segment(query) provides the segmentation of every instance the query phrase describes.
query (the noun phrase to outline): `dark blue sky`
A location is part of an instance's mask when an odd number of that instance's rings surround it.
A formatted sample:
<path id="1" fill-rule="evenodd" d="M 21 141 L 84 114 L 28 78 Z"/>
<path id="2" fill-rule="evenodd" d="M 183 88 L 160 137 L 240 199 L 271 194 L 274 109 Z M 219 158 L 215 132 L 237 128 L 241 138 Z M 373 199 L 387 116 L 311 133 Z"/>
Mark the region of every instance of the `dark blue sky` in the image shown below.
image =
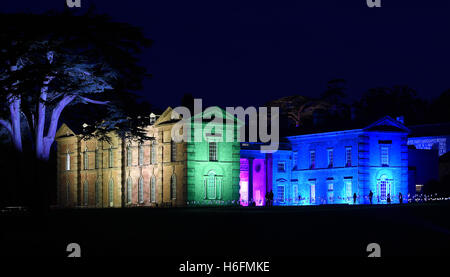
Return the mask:
<path id="1" fill-rule="evenodd" d="M 382 0 L 384 8 L 368 9 L 364 0 L 323 0 L 289 2 L 284 4 L 279 1 L 135 1 L 81 0 L 85 7 L 94 2 L 99 12 L 111 15 L 114 19 L 141 26 L 148 37 L 154 40 L 154 45 L 143 54 L 142 61 L 153 75 L 152 79 L 145 82 L 145 89 L 141 93 L 152 103 L 163 108 L 168 105 L 176 106 L 185 92 L 204 99 L 206 105 L 258 106 L 269 100 L 295 94 L 318 96 L 325 88 L 328 80 L 336 78 L 347 79 L 350 97 L 356 98 L 369 88 L 379 86 L 408 85 L 418 90 L 419 95 L 427 98 L 434 97 L 450 87 L 450 5 L 450 1 L 426 0 L 418 1 L 395 0 Z M 40 1 L 22 0 L 2 3 L 1 12 L 23 11 L 40 12 L 50 9 L 61 9 L 65 4 L 65 0 L 52 0 Z"/>

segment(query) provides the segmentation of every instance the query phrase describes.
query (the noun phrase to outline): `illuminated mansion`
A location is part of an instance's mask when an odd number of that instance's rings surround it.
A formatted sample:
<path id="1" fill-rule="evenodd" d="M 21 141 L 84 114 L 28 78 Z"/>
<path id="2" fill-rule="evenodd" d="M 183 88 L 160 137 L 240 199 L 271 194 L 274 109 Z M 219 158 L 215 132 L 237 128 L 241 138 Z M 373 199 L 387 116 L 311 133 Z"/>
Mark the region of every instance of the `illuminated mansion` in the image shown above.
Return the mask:
<path id="1" fill-rule="evenodd" d="M 176 121 L 170 118 L 171 111 L 169 107 L 161 116 L 154 118 L 146 130 L 153 139 L 143 143 L 123 140 L 113 134 L 111 141 L 100 141 L 94 138 L 86 140 L 63 123 L 57 134 L 57 179 L 58 183 L 57 198 L 59 207 L 109 207 L 215 205 L 265 205 L 267 197 L 273 192 L 273 205 L 310 205 L 352 203 L 361 204 L 369 203 L 368 194 L 372 191 L 374 204 L 386 203 L 389 197 L 393 203 L 399 202 L 399 192 L 406 197 L 408 193 L 408 151 L 407 140 L 409 129 L 390 117 L 386 117 L 362 129 L 297 135 L 286 137 L 279 150 L 271 154 L 260 152 L 258 143 L 240 143 L 236 141 L 217 140 L 218 134 L 208 134 L 205 141 L 175 143 L 171 138 L 171 131 Z M 225 119 L 233 116 L 224 112 Z"/>

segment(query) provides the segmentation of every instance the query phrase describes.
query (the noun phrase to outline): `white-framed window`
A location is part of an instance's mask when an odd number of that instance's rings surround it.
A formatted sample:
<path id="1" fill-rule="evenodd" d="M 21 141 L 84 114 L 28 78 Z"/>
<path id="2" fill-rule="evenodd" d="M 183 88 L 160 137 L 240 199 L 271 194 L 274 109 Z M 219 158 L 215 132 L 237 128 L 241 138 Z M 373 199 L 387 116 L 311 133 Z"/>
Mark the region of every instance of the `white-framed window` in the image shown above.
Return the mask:
<path id="1" fill-rule="evenodd" d="M 88 151 L 87 146 L 84 151 L 84 170 L 88 170 L 89 168 L 89 164 Z"/>
<path id="2" fill-rule="evenodd" d="M 352 183 L 352 179 L 344 179 L 345 195 L 348 201 L 350 202 L 352 198 L 353 194 Z"/>
<path id="3" fill-rule="evenodd" d="M 299 198 L 298 187 L 297 185 L 293 185 L 293 194 L 292 192 L 293 201 L 294 203 L 298 203 L 299 202 Z"/>
<path id="4" fill-rule="evenodd" d="M 139 166 L 142 166 L 144 163 L 144 148 L 142 144 L 139 144 L 138 151 L 138 162 Z"/>
<path id="5" fill-rule="evenodd" d="M 89 187 L 88 180 L 86 179 L 83 185 L 83 204 L 86 206 L 88 206 L 89 202 Z"/>
<path id="6" fill-rule="evenodd" d="M 139 203 L 143 203 L 144 201 L 144 196 L 143 198 L 144 194 L 144 181 L 142 175 L 139 179 L 138 186 L 138 199 Z"/>
<path id="7" fill-rule="evenodd" d="M 297 169 L 298 157 L 298 152 L 296 151 L 293 152 L 293 158 L 292 156 L 293 162 L 293 169 Z"/>
<path id="8" fill-rule="evenodd" d="M 209 160 L 212 161 L 217 161 L 217 143 L 215 142 L 209 142 Z"/>
<path id="9" fill-rule="evenodd" d="M 333 163 L 334 157 L 333 158 L 334 152 L 332 148 L 329 149 L 327 149 L 328 165 L 329 168 L 333 167 Z"/>
<path id="10" fill-rule="evenodd" d="M 285 162 L 278 162 L 277 165 L 277 171 L 280 172 L 285 172 L 286 168 L 285 167 Z"/>
<path id="11" fill-rule="evenodd" d="M 154 140 L 151 145 L 151 164 L 156 164 L 156 143 Z"/>
<path id="12" fill-rule="evenodd" d="M 151 192 L 150 197 L 150 201 L 153 203 L 157 202 L 156 201 L 156 177 L 154 175 L 151 177 L 150 188 Z"/>
<path id="13" fill-rule="evenodd" d="M 384 166 L 389 166 L 389 146 L 385 145 L 382 145 L 380 148 L 381 161 L 381 165 Z"/>
<path id="14" fill-rule="evenodd" d="M 171 199 L 176 199 L 176 195 L 177 183 L 176 176 L 174 173 L 171 178 Z"/>
<path id="15" fill-rule="evenodd" d="M 128 177 L 127 182 L 127 203 L 132 203 L 132 178 L 130 177 Z"/>
<path id="16" fill-rule="evenodd" d="M 174 162 L 176 161 L 177 157 L 177 143 L 173 141 L 171 141 L 171 161 Z"/>
<path id="17" fill-rule="evenodd" d="M 329 191 L 333 191 L 334 190 L 334 186 L 333 182 L 329 182 L 328 185 L 328 189 Z"/>
<path id="18" fill-rule="evenodd" d="M 277 202 L 282 203 L 286 202 L 285 201 L 285 186 L 283 185 L 278 185 L 277 188 Z"/>
<path id="19" fill-rule="evenodd" d="M 345 155 L 346 165 L 348 167 L 352 166 L 352 148 L 353 147 L 350 146 L 346 147 L 345 152 L 346 150 L 345 154 L 346 153 Z"/>
<path id="20" fill-rule="evenodd" d="M 127 164 L 128 168 L 130 166 L 132 166 L 132 150 L 130 145 L 127 145 L 126 156 L 127 160 Z"/>
<path id="21" fill-rule="evenodd" d="M 108 196 L 109 206 L 112 207 L 113 207 L 114 203 L 114 182 L 112 178 L 111 177 L 109 182 L 108 189 L 108 193 L 109 191 L 108 195 L 109 197 Z"/>
<path id="22" fill-rule="evenodd" d="M 70 158 L 70 154 L 68 151 L 66 154 L 66 158 L 65 162 L 66 168 L 65 166 L 67 172 L 68 170 L 69 172 L 71 165 Z"/>
<path id="23" fill-rule="evenodd" d="M 387 195 L 390 194 L 391 188 L 392 180 L 387 177 L 386 175 L 382 175 L 378 180 L 378 189 L 380 200 L 382 200 L 382 201 L 387 199 Z"/>
<path id="24" fill-rule="evenodd" d="M 310 169 L 314 169 L 316 166 L 316 151 L 314 150 L 310 150 Z"/>

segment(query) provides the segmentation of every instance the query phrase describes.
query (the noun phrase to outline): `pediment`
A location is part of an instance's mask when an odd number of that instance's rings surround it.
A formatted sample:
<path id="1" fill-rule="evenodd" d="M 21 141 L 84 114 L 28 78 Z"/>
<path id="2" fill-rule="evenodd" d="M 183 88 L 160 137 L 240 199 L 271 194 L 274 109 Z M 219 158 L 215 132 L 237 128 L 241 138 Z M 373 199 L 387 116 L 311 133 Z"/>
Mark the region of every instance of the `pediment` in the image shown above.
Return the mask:
<path id="1" fill-rule="evenodd" d="M 364 131 L 393 131 L 404 132 L 408 133 L 411 131 L 400 122 L 394 119 L 389 116 L 386 116 L 379 120 L 364 128 Z"/>

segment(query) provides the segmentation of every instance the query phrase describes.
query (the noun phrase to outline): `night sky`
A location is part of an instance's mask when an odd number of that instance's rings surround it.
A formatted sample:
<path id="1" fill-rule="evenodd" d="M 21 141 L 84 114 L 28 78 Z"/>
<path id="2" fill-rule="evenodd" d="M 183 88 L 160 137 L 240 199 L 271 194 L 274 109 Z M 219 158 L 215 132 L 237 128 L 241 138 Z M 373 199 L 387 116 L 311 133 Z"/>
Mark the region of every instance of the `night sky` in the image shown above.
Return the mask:
<path id="1" fill-rule="evenodd" d="M 419 95 L 425 98 L 437 97 L 442 91 L 450 88 L 450 1 L 424 0 L 420 1 L 394 0 L 383 0 L 383 8 L 369 9 L 365 0 L 329 0 L 299 1 L 282 4 L 278 1 L 220 1 L 213 0 L 205 1 L 137 1 L 81 0 L 85 9 L 94 1 L 99 13 L 108 13 L 114 20 L 127 22 L 142 27 L 147 37 L 154 40 L 154 45 L 143 53 L 142 62 L 153 75 L 152 79 L 145 82 L 145 87 L 141 94 L 151 103 L 162 108 L 179 105 L 183 94 L 188 93 L 204 99 L 205 105 L 237 106 L 259 106 L 272 99 L 297 94 L 316 97 L 326 88 L 327 81 L 337 78 L 347 79 L 350 100 L 356 99 L 369 88 L 378 86 L 407 85 L 417 89 Z M 59 10 L 65 7 L 65 0 L 49 0 L 43 1 L 21 0 L 17 1 L 2 1 L 0 11 L 5 12 L 41 12 L 51 9 Z"/>

